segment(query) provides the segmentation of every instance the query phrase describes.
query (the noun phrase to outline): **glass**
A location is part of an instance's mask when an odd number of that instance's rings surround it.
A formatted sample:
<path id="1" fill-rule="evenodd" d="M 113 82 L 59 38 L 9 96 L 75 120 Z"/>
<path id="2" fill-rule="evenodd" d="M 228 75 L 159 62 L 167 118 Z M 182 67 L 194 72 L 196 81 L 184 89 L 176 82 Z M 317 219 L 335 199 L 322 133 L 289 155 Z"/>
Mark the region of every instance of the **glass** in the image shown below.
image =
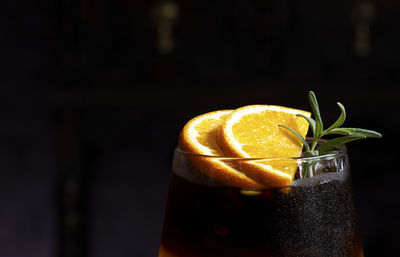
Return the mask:
<path id="1" fill-rule="evenodd" d="M 175 152 L 160 249 L 158 257 L 279 257 L 359 257 L 364 256 L 358 226 L 354 204 L 348 158 L 346 149 L 344 147 L 337 152 L 323 156 L 306 158 L 256 159 L 246 159 L 204 156 L 182 152 L 178 147 Z M 239 170 L 250 162 L 268 165 L 284 164 L 288 166 L 298 165 L 295 179 L 290 186 L 255 190 L 225 186 L 206 176 L 192 164 L 196 158 L 208 158 L 225 163 Z"/>

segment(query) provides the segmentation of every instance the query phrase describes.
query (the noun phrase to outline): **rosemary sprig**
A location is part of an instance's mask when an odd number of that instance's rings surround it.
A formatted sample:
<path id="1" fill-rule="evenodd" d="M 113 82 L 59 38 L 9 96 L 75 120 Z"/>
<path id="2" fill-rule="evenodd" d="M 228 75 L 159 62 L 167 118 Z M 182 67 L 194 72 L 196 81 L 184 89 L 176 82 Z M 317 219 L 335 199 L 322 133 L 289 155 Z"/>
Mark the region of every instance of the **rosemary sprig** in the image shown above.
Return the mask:
<path id="1" fill-rule="evenodd" d="M 346 112 L 344 106 L 338 102 L 337 104 L 341 111 L 339 118 L 330 126 L 325 131 L 317 100 L 313 91 L 310 91 L 308 96 L 312 111 L 315 119 L 299 114 L 297 116 L 305 119 L 309 124 L 313 135 L 313 139 L 310 145 L 307 142 L 298 132 L 293 129 L 283 125 L 279 125 L 279 126 L 289 130 L 297 136 L 303 143 L 305 148 L 304 157 L 316 156 L 326 154 L 336 150 L 338 146 L 351 141 L 368 138 L 379 138 L 383 136 L 380 133 L 370 130 L 358 128 L 345 128 L 341 127 L 346 118 Z M 327 141 L 318 145 L 319 140 L 326 135 L 335 135 L 343 135 L 341 136 Z"/>

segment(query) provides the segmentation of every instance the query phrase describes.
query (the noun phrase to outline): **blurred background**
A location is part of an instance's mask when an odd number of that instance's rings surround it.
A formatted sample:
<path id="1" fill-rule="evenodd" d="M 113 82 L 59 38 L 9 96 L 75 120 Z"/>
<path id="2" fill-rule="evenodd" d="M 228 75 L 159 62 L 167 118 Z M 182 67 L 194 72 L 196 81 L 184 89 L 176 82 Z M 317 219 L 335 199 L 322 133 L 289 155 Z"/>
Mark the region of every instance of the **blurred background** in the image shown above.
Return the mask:
<path id="1" fill-rule="evenodd" d="M 191 118 L 204 112 L 250 104 L 276 104 L 309 110 L 307 91 L 316 91 L 325 122 L 332 123 L 340 113 L 335 101 L 343 102 L 348 112 L 346 126 L 374 129 L 385 135 L 382 139 L 354 142 L 348 145 L 356 200 L 366 256 L 398 256 L 398 234 L 400 230 L 398 181 L 400 177 L 398 159 L 400 139 L 394 135 L 400 128 L 398 114 L 400 103 L 400 2 L 393 0 L 330 1 L 254 0 L 245 1 L 169 0 L 54 0 L 50 1 L 4 0 L 0 5 L 0 255 L 11 257 L 78 257 L 83 256 L 148 257 L 157 255 L 167 194 L 172 154 L 181 128 Z"/>

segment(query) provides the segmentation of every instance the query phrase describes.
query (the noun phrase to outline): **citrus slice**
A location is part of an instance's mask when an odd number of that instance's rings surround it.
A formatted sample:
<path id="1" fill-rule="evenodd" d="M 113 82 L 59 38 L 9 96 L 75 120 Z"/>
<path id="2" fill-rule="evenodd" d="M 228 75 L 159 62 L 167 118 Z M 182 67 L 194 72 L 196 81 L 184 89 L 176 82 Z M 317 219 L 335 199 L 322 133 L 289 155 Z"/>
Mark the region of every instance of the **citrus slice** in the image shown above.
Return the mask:
<path id="1" fill-rule="evenodd" d="M 179 146 L 183 151 L 196 154 L 187 154 L 186 156 L 193 165 L 209 177 L 225 185 L 230 186 L 246 188 L 259 188 L 262 186 L 228 164 L 221 158 L 214 158 L 209 156 L 217 156 L 222 157 L 223 153 L 217 143 L 217 139 L 218 133 L 223 123 L 232 111 L 230 110 L 222 110 L 208 113 L 195 117 L 186 124 L 182 130 L 179 140 Z"/>
<path id="2" fill-rule="evenodd" d="M 303 137 L 307 134 L 309 123 L 303 118 L 295 116 L 301 114 L 309 117 L 311 113 L 304 111 L 285 107 L 269 105 L 252 105 L 239 108 L 232 112 L 225 121 L 219 132 L 218 142 L 221 149 L 227 156 L 246 158 L 274 158 L 270 159 L 248 161 L 243 168 L 243 172 L 249 177 L 264 185 L 273 186 L 285 186 L 290 184 L 293 179 L 297 166 L 297 162 L 293 159 L 289 159 L 286 157 L 300 157 L 303 145 L 300 139 L 287 129 L 277 126 L 280 125 L 285 125 L 295 130 Z"/>

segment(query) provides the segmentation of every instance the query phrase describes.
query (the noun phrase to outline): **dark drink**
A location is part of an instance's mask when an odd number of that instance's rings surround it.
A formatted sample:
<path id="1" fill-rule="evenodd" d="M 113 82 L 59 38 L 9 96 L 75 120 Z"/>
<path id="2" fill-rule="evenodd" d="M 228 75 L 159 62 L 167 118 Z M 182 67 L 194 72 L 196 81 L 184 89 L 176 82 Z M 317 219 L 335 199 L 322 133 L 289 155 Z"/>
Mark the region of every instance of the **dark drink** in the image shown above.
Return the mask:
<path id="1" fill-rule="evenodd" d="M 312 163 L 315 168 L 307 178 L 298 178 L 288 187 L 272 188 L 260 190 L 250 190 L 224 186 L 204 176 L 186 160 L 185 155 L 177 150 L 171 180 L 159 257 L 274 257 L 361 257 L 363 253 L 353 201 L 351 182 L 346 154 L 344 150 L 333 155 L 316 158 Z M 299 161 L 301 168 L 305 162 Z"/>

